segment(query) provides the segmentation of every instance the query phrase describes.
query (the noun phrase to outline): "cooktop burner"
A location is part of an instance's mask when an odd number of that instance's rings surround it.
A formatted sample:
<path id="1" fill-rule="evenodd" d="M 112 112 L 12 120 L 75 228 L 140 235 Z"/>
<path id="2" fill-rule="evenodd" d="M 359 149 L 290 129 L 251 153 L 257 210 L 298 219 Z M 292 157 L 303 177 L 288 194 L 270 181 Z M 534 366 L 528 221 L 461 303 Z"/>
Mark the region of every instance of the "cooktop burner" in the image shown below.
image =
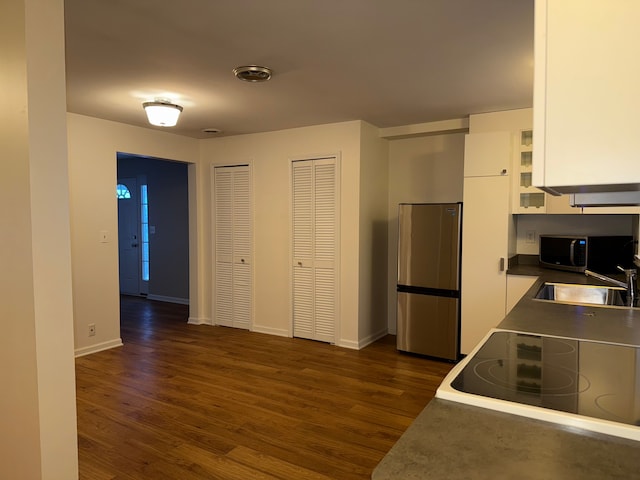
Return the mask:
<path id="1" fill-rule="evenodd" d="M 582 427 L 598 431 L 640 440 L 640 378 L 640 348 L 630 346 L 506 331 L 494 330 L 475 351 L 453 369 L 437 392 L 438 397 Z M 610 431 L 619 425 L 622 433 Z"/>

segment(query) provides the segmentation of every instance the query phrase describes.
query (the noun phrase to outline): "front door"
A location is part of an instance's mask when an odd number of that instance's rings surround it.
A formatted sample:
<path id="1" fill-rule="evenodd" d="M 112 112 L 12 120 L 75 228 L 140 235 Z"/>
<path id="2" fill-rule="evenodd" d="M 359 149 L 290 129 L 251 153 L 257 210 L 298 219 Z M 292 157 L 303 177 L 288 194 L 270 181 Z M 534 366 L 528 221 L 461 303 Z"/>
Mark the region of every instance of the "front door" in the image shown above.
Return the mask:
<path id="1" fill-rule="evenodd" d="M 135 178 L 123 178 L 118 180 L 118 230 L 120 294 L 140 295 L 140 268 L 139 215 L 137 182 Z"/>

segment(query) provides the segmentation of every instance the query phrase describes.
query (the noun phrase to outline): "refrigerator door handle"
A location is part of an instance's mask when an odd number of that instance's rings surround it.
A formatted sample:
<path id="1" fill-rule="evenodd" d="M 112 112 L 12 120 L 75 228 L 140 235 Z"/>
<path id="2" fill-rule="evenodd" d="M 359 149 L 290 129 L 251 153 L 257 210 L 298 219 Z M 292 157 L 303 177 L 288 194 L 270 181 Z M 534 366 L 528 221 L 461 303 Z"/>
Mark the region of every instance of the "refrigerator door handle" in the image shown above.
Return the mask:
<path id="1" fill-rule="evenodd" d="M 500 257 L 499 264 L 499 271 L 501 272 L 505 271 L 505 259 L 504 257 Z"/>

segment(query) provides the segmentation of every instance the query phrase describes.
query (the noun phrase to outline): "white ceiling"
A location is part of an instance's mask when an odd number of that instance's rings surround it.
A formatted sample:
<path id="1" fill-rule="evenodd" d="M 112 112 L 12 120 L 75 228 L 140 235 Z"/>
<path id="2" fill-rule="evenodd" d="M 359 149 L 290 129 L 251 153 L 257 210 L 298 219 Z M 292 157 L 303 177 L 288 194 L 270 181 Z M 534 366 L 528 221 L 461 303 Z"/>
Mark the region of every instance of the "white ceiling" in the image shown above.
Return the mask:
<path id="1" fill-rule="evenodd" d="M 67 68 L 67 105 L 70 112 L 152 128 L 147 122 L 141 103 L 163 96 L 185 107 L 177 126 L 166 130 L 191 137 L 208 138 L 201 130 L 214 127 L 229 135 L 278 130 L 302 126 L 361 119 L 382 128 L 465 117 L 470 114 L 532 106 L 533 69 L 533 0 L 71 0 L 65 0 Z M 236 66 L 255 64 L 268 67 L 275 73 L 268 83 L 256 84 L 238 81 L 231 72 Z"/>

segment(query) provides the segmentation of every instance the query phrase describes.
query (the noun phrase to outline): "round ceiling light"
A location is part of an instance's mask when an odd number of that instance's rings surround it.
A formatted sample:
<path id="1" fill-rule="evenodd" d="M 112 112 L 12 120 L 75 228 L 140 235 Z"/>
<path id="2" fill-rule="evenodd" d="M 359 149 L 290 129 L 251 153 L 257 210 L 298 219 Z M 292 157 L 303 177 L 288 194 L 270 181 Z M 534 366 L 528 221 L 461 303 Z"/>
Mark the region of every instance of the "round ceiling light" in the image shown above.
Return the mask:
<path id="1" fill-rule="evenodd" d="M 233 70 L 234 75 L 239 79 L 245 81 L 255 83 L 268 81 L 272 75 L 272 70 L 266 67 L 259 66 L 255 65 L 250 65 L 248 66 L 239 66 Z"/>
<path id="2" fill-rule="evenodd" d="M 172 127 L 176 125 L 179 115 L 184 110 L 182 106 L 174 104 L 167 100 L 158 98 L 153 101 L 143 103 L 143 107 L 147 114 L 149 123 L 156 126 L 167 127 Z"/>

